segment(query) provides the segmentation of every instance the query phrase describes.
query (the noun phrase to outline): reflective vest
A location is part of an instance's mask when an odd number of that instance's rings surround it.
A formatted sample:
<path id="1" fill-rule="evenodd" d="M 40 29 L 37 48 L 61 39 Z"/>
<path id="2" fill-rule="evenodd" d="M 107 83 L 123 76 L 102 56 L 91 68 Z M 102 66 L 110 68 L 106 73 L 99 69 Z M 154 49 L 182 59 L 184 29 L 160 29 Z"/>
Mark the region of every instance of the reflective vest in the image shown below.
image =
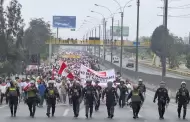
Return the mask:
<path id="1" fill-rule="evenodd" d="M 132 91 L 132 95 L 131 100 L 133 102 L 140 102 L 141 100 L 139 93 L 139 91 Z"/>
<path id="2" fill-rule="evenodd" d="M 9 96 L 18 96 L 17 91 L 18 90 L 14 87 L 9 87 Z"/>

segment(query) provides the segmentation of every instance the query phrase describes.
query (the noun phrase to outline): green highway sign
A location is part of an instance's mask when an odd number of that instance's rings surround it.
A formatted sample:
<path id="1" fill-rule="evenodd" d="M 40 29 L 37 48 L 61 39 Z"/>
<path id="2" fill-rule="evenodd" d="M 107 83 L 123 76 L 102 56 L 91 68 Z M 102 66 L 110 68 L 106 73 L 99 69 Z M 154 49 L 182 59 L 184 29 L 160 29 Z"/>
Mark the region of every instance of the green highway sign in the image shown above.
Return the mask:
<path id="1" fill-rule="evenodd" d="M 75 29 L 71 29 L 71 31 L 75 31 Z"/>

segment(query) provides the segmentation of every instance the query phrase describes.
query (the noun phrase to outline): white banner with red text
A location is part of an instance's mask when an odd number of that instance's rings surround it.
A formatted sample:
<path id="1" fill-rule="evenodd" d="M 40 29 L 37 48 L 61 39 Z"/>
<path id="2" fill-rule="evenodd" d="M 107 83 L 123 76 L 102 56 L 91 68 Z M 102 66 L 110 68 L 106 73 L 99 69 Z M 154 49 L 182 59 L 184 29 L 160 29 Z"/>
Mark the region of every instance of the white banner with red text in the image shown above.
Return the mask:
<path id="1" fill-rule="evenodd" d="M 84 80 L 97 80 L 101 83 L 107 83 L 108 81 L 112 81 L 112 83 L 115 79 L 115 70 L 113 69 L 108 70 L 104 71 L 95 71 L 83 65 L 81 65 L 80 70 L 80 78 Z"/>

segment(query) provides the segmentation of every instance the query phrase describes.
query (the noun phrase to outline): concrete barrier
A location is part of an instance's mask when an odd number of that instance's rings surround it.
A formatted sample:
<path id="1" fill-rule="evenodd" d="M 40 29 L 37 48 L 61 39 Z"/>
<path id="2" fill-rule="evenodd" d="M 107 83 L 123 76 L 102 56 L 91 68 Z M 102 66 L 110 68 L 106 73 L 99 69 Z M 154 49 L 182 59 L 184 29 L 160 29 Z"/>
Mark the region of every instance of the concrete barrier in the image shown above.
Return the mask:
<path id="1" fill-rule="evenodd" d="M 139 78 L 143 79 L 143 80 L 146 84 L 150 85 L 150 89 L 152 85 L 152 87 L 154 90 L 159 86 L 160 82 L 162 79 L 162 77 L 158 75 L 155 74 L 155 75 L 143 73 L 139 72 L 137 73 L 131 70 L 125 69 L 123 67 L 122 71 L 123 69 L 123 74 L 125 74 L 121 77 L 127 78 L 131 80 L 136 82 Z M 170 91 L 173 97 L 175 96 L 175 92 L 180 88 L 181 83 L 183 80 L 187 82 L 187 88 L 190 88 L 190 80 L 182 79 L 173 78 L 169 77 L 165 77 L 164 80 L 166 83 L 166 84 Z M 108 61 L 102 61 L 102 65 L 106 66 L 105 67 L 113 68 L 116 70 L 114 71 L 119 71 L 120 69 L 117 65 L 113 64 L 112 64 Z"/>

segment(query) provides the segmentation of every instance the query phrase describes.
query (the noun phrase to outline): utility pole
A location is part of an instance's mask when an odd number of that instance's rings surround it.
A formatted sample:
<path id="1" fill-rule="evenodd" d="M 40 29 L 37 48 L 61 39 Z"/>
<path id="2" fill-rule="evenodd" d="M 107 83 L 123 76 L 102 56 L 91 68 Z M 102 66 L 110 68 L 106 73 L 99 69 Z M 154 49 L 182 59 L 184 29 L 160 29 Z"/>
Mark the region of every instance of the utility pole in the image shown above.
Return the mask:
<path id="1" fill-rule="evenodd" d="M 189 45 L 190 43 L 190 31 L 189 33 Z"/>
<path id="2" fill-rule="evenodd" d="M 139 52 L 138 54 L 139 50 L 138 51 L 139 43 L 139 10 L 140 4 L 140 0 L 137 0 L 137 24 L 136 37 L 136 60 L 135 71 L 138 72 L 138 56 Z"/>
<path id="3" fill-rule="evenodd" d="M 166 42 L 162 45 L 164 46 L 162 54 L 162 80 L 163 80 L 166 74 L 166 55 L 165 54 L 166 50 L 167 46 L 166 48 L 167 35 L 165 35 L 164 39 L 165 37 L 165 41 L 163 42 Z M 164 12 L 163 21 L 163 25 L 164 25 L 166 30 L 167 30 L 167 26 L 168 22 L 167 23 L 168 15 L 168 0 L 164 0 Z"/>
<path id="4" fill-rule="evenodd" d="M 122 77 L 122 64 L 123 50 L 123 20 L 124 14 L 125 13 L 121 12 L 121 46 L 120 50 L 121 48 L 120 53 L 120 73 Z"/>

